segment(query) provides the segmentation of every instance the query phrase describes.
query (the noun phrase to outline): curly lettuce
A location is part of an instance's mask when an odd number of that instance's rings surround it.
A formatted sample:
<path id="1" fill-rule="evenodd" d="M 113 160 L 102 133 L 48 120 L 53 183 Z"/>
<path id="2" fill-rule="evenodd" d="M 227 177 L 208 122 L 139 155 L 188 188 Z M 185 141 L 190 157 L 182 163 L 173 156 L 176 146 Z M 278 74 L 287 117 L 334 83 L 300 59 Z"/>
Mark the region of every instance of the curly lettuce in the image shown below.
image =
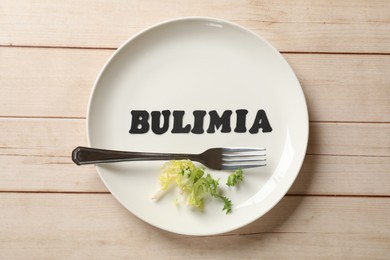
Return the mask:
<path id="1" fill-rule="evenodd" d="M 244 181 L 243 180 L 244 174 L 242 169 L 238 169 L 228 176 L 228 177 L 226 185 L 231 186 L 236 186 L 238 182 Z"/>
<path id="2" fill-rule="evenodd" d="M 161 173 L 159 178 L 161 189 L 152 199 L 159 199 L 168 188 L 175 184 L 179 187 L 180 192 L 187 197 L 187 205 L 203 210 L 204 208 L 204 199 L 207 197 L 212 197 L 217 199 L 224 203 L 224 206 L 222 210 L 226 212 L 226 214 L 231 213 L 232 204 L 230 199 L 222 195 L 218 188 L 219 184 L 219 179 L 215 179 L 209 174 L 205 174 L 204 168 L 195 166 L 190 160 L 173 160 L 164 164 L 161 169 Z"/>

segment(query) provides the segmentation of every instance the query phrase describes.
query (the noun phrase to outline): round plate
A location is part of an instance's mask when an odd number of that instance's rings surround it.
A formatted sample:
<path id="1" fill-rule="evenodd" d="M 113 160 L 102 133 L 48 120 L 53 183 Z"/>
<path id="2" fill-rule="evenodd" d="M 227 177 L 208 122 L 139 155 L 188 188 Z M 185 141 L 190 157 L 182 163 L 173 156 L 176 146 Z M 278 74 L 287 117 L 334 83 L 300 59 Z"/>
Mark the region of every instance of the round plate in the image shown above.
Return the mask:
<path id="1" fill-rule="evenodd" d="M 220 178 L 220 187 L 224 194 L 231 199 L 233 204 L 232 213 L 227 215 L 223 211 L 221 202 L 210 199 L 206 200 L 203 212 L 189 208 L 185 203 L 174 205 L 173 200 L 179 195 L 176 189 L 169 190 L 158 202 L 150 199 L 159 189 L 160 168 L 164 162 L 127 162 L 96 165 L 98 173 L 107 187 L 119 202 L 136 216 L 152 225 L 171 232 L 190 235 L 207 235 L 223 233 L 239 228 L 259 218 L 272 208 L 286 193 L 296 178 L 305 156 L 308 138 L 308 116 L 306 102 L 300 85 L 293 71 L 280 53 L 264 40 L 252 32 L 236 24 L 213 18 L 192 17 L 172 20 L 155 25 L 139 33 L 130 39 L 116 51 L 106 64 L 97 79 L 90 99 L 87 118 L 87 131 L 89 146 L 97 148 L 136 151 L 198 153 L 213 147 L 263 147 L 267 149 L 267 166 L 245 170 L 245 180 L 236 187 L 230 188 L 225 185 L 229 172 L 205 170 L 215 178 Z M 163 127 L 163 119 L 152 127 L 152 117 L 145 118 L 154 111 L 170 111 L 168 128 L 159 133 L 156 129 Z M 195 126 L 193 112 L 197 110 L 206 111 L 203 120 L 196 119 L 196 131 L 190 132 Z M 220 126 L 215 115 L 224 119 Z M 236 110 L 247 111 L 245 116 Z M 139 118 L 136 111 L 143 111 Z"/>

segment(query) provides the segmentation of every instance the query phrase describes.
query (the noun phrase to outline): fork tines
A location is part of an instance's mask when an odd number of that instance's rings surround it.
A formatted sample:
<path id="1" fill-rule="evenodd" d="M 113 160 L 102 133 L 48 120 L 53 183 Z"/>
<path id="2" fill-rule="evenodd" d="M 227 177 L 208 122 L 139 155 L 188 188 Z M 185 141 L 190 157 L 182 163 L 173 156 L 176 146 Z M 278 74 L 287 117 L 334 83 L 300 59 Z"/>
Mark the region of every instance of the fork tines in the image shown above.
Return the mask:
<path id="1" fill-rule="evenodd" d="M 234 170 L 239 168 L 243 169 L 244 168 L 252 168 L 257 167 L 266 166 L 266 148 L 222 148 L 222 169 L 227 170 Z"/>

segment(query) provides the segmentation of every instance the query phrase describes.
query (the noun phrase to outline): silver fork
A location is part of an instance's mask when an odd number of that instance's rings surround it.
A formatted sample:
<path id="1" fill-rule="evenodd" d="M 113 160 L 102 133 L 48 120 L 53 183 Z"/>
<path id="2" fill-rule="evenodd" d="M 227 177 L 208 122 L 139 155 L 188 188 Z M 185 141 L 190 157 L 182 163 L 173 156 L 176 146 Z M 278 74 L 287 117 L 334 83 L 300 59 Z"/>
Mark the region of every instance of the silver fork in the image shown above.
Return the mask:
<path id="1" fill-rule="evenodd" d="M 128 161 L 141 161 L 164 160 L 174 160 L 187 159 L 199 162 L 210 169 L 221 170 L 230 170 L 259 167 L 266 165 L 266 159 L 265 148 L 211 148 L 199 154 L 188 154 L 166 153 L 155 153 L 135 152 L 108 150 L 85 147 L 78 147 L 72 151 L 72 161 L 78 165 L 106 163 Z"/>

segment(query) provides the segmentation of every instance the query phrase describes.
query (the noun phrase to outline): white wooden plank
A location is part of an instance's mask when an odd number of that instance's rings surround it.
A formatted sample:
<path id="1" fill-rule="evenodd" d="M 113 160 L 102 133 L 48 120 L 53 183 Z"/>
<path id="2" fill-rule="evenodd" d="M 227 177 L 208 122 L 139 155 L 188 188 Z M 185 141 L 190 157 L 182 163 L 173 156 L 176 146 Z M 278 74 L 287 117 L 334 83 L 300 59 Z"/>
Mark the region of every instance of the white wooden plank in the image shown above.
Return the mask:
<path id="1" fill-rule="evenodd" d="M 0 98 L 1 102 L 0 109 L 0 116 L 25 116 L 64 117 L 85 117 L 88 103 L 89 95 L 96 77 L 106 61 L 112 53 L 112 51 L 107 51 L 64 49 L 44 49 L 0 48 Z"/>
<path id="2" fill-rule="evenodd" d="M 78 167 L 72 162 L 69 156 L 31 155 L 16 154 L 6 155 L 0 154 L 0 163 L 1 167 L 0 172 L 1 179 L 0 184 L 0 191 L 18 191 L 23 192 L 27 191 L 62 192 L 109 192 L 100 179 L 96 171 L 94 166 Z"/>
<path id="3" fill-rule="evenodd" d="M 390 56 L 372 55 L 313 55 L 307 54 L 305 55 L 283 54 L 292 67 L 301 83 L 305 95 L 309 110 L 310 119 L 314 121 L 323 121 L 390 122 L 390 79 L 387 74 L 390 69 Z"/>
<path id="4" fill-rule="evenodd" d="M 316 155 L 308 155 L 296 180 L 288 193 L 293 194 L 346 195 L 390 196 L 390 187 L 388 184 L 390 181 L 390 157 L 384 157 L 329 156 Z M 69 157 L 31 156 L 15 155 L 3 156 L 0 156 L 0 164 L 2 168 L 0 172 L 1 179 L 0 186 L 0 190 L 5 191 L 39 191 L 62 192 L 109 192 L 101 181 L 94 167 L 90 166 L 77 167 L 71 162 Z"/>
<path id="5" fill-rule="evenodd" d="M 307 0 L 291 1 L 252 1 L 238 0 L 199 1 L 192 0 L 184 2 L 172 0 L 162 2 L 156 1 L 128 1 L 124 0 L 112 1 L 42 1 L 20 0 L 2 0 L 0 4 L 1 17 L 0 22 L 0 44 L 5 45 L 101 47 L 117 47 L 128 38 L 144 28 L 161 21 L 178 17 L 189 16 L 211 16 L 236 22 L 253 30 L 267 39 L 281 51 L 306 52 L 368 52 L 375 53 L 390 52 L 390 47 L 388 43 L 390 39 L 390 2 L 381 0 L 370 1 L 360 0 L 336 1 L 329 2 L 325 0 L 311 1 Z"/>
<path id="6" fill-rule="evenodd" d="M 171 234 L 148 225 L 128 212 L 108 194 L 51 194 L 1 193 L 0 200 L 2 231 L 0 235 L 0 257 L 4 259 L 21 258 L 82 258 L 105 259 L 110 258 L 177 259 L 215 259 L 238 258 L 242 259 L 265 258 L 345 258 L 386 259 L 390 253 L 390 228 L 388 219 L 390 202 L 389 198 L 286 197 L 273 209 L 262 218 L 247 226 L 231 233 L 220 236 L 202 237 L 193 237 Z"/>
<path id="7" fill-rule="evenodd" d="M 0 48 L 0 116 L 37 117 L 85 117 L 89 95 L 96 77 L 106 61 L 113 52 L 112 50 L 47 49 L 35 48 Z M 390 122 L 390 94 L 389 90 L 390 82 L 388 75 L 390 68 L 390 55 L 325 55 L 303 54 L 285 54 L 285 56 L 295 70 L 302 85 L 308 105 L 311 121 L 319 121 Z M 20 97 L 24 97 L 21 103 Z"/>
<path id="8" fill-rule="evenodd" d="M 390 155 L 390 124 L 372 123 L 373 124 L 361 123 L 321 123 L 318 122 L 310 124 L 309 143 L 307 153 L 310 154 L 346 155 L 365 156 L 380 156 L 385 157 Z"/>
<path id="9" fill-rule="evenodd" d="M 68 156 L 73 147 L 80 145 L 86 144 L 85 119 L 34 119 L 0 118 L 0 131 L 7 134 L 0 135 L 0 147 L 3 155 L 22 154 L 36 156 L 46 155 L 51 156 Z M 390 157 L 390 139 L 388 138 L 390 133 L 390 124 L 342 123 L 317 123 L 310 123 L 310 133 L 308 149 L 308 154 L 331 155 L 370 156 Z"/>
<path id="10" fill-rule="evenodd" d="M 59 191 L 82 192 L 106 192 L 93 166 L 78 167 L 71 162 L 70 153 L 77 145 L 86 145 L 85 120 L 79 119 L 0 119 L 0 146 L 0 191 Z M 390 131 L 390 124 L 352 124 L 312 123 L 308 152 L 315 155 L 307 155 L 298 179 L 290 191 L 291 194 L 341 194 L 364 195 L 390 195 L 389 179 L 390 165 L 389 138 L 385 138 Z M 364 140 L 359 144 L 358 139 Z"/>
<path id="11" fill-rule="evenodd" d="M 306 155 L 304 163 L 298 177 L 289 191 L 290 194 L 349 195 L 386 196 L 390 196 L 390 157 L 340 156 L 312 155 Z"/>

